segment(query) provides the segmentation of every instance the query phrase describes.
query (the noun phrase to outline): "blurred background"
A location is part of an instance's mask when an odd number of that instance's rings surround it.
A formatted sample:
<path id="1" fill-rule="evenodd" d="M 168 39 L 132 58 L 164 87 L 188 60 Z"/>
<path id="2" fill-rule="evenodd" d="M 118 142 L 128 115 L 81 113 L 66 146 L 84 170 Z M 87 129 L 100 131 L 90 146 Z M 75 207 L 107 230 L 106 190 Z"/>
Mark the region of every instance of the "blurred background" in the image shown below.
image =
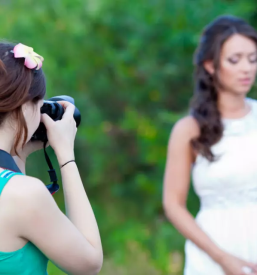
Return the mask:
<path id="1" fill-rule="evenodd" d="M 22 0 L 0 0 L 0 39 L 28 45 L 45 58 L 43 68 L 47 77 L 47 97 L 58 95 L 69 95 L 75 98 L 76 105 L 81 110 L 82 122 L 77 134 L 76 145 L 76 160 L 99 225 L 104 251 L 104 264 L 100 275 L 162 275 L 166 274 L 182 275 L 184 260 L 184 239 L 165 218 L 162 207 L 162 188 L 168 138 L 173 125 L 179 118 L 187 113 L 188 104 L 193 92 L 192 77 L 193 70 L 192 57 L 203 27 L 216 17 L 223 14 L 230 14 L 242 17 L 257 27 L 257 2 L 253 0 L 214 0 L 136 0 L 46 0 L 42 1 Z M 49 183 L 47 168 L 43 151 L 34 153 L 28 160 L 27 173 Z M 187 207 L 194 216 L 198 210 L 199 202 L 191 187 Z M 65 212 L 62 188 L 54 197 L 61 209 Z M 59 275 L 64 274 L 50 262 L 48 270 L 50 275 Z M 60 178 L 57 161 L 50 147 L 48 151 Z M 252 97 L 257 97 L 256 93 L 252 91 Z"/>

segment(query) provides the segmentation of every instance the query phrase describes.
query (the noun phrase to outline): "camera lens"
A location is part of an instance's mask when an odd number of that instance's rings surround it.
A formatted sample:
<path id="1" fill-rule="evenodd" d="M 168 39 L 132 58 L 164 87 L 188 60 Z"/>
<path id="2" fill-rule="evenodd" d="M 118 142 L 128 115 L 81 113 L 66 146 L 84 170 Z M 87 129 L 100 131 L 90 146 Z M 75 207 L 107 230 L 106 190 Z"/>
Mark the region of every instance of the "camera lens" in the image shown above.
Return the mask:
<path id="1" fill-rule="evenodd" d="M 55 102 L 45 101 L 44 105 L 41 108 L 41 112 L 42 114 L 45 113 L 49 115 L 52 119 L 56 121 L 61 119 L 63 114 L 64 114 L 64 110 L 62 106 L 59 103 Z"/>

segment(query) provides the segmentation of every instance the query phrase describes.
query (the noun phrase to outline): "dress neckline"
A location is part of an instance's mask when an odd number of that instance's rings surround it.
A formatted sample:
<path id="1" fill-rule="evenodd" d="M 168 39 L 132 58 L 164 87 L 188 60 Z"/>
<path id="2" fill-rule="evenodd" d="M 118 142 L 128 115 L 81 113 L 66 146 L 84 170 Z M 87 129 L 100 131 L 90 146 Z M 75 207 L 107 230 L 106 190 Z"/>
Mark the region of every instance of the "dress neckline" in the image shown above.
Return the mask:
<path id="1" fill-rule="evenodd" d="M 252 116 L 253 112 L 253 106 L 252 102 L 250 98 L 245 98 L 246 103 L 250 106 L 250 109 L 247 114 L 242 117 L 238 118 L 221 118 L 222 121 L 226 124 L 232 122 L 230 123 L 243 121 L 246 119 L 247 119 Z"/>

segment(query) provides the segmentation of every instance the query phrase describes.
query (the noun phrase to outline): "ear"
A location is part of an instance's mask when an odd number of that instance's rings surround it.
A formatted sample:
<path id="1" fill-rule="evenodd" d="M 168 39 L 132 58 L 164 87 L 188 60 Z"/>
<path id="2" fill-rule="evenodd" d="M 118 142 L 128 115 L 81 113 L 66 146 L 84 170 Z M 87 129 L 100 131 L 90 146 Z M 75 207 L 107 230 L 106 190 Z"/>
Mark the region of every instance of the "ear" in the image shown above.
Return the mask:
<path id="1" fill-rule="evenodd" d="M 24 116 L 26 117 L 28 109 L 28 102 L 27 102 L 23 104 L 22 107 L 22 111 Z"/>
<path id="2" fill-rule="evenodd" d="M 22 111 L 25 112 L 26 112 L 27 108 L 27 102 L 25 103 L 23 103 L 22 107 Z"/>
<path id="3" fill-rule="evenodd" d="M 209 60 L 205 61 L 203 65 L 204 65 L 205 70 L 211 75 L 213 75 L 215 71 L 213 61 Z"/>

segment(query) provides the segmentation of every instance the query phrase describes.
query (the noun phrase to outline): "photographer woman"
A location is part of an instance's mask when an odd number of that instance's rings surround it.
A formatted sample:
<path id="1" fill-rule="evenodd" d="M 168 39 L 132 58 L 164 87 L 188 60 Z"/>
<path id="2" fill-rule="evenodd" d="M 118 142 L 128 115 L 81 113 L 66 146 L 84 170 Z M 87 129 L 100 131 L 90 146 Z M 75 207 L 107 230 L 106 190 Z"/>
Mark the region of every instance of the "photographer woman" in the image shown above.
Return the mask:
<path id="1" fill-rule="evenodd" d="M 0 43 L 0 149 L 12 156 L 23 173 L 14 173 L 0 167 L 0 275 L 46 275 L 48 258 L 52 261 L 61 269 L 69 274 L 83 275 L 88 274 L 96 274 L 100 271 L 103 260 L 101 242 L 95 217 L 85 191 L 75 161 L 69 162 L 74 159 L 74 142 L 77 130 L 73 115 L 75 106 L 67 102 L 60 102 L 66 111 L 60 121 L 54 122 L 47 114 L 41 115 L 40 111 L 46 91 L 44 74 L 41 68 L 43 60 L 41 56 L 35 53 L 33 49 L 22 44 Z M 25 167 L 26 157 L 33 152 L 44 147 L 42 142 L 29 141 L 39 125 L 40 121 L 44 123 L 47 129 L 48 140 L 57 157 L 61 170 L 67 216 L 62 213 L 43 182 L 38 179 L 25 175 Z"/>
<path id="2" fill-rule="evenodd" d="M 195 55 L 195 92 L 191 107 L 191 113 L 177 122 L 174 127 L 171 134 L 168 147 L 168 155 L 165 172 L 163 204 L 168 218 L 187 240 L 185 250 L 186 254 L 185 275 L 228 275 L 257 274 L 257 101 L 246 96 L 256 79 L 257 61 L 257 34 L 254 28 L 241 19 L 233 16 L 221 16 L 216 19 L 205 28 Z M 191 172 L 195 191 L 199 197 L 202 204 L 195 220 L 186 208 L 186 204 Z"/>

